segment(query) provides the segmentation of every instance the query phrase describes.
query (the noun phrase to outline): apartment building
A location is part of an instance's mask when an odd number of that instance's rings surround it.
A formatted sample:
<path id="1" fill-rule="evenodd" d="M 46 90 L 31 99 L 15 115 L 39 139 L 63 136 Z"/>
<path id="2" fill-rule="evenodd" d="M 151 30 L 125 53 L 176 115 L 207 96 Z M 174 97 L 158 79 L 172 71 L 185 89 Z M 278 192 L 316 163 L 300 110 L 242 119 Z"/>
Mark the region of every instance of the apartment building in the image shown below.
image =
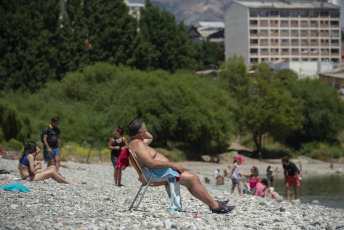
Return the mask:
<path id="1" fill-rule="evenodd" d="M 227 11 L 225 17 L 225 53 L 226 59 L 234 54 L 243 56 L 247 64 L 258 62 L 310 62 L 330 61 L 336 63 L 341 61 L 340 7 L 327 2 L 314 0 L 282 0 L 278 1 L 251 1 L 247 2 L 235 1 Z"/>

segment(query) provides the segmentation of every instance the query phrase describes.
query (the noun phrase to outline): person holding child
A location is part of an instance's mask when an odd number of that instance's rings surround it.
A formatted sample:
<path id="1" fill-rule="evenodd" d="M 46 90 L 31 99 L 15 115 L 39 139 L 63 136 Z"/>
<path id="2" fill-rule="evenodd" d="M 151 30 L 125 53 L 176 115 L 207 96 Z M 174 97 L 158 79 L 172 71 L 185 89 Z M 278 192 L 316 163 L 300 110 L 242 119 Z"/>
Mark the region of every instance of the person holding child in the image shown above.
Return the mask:
<path id="1" fill-rule="evenodd" d="M 229 178 L 231 178 L 232 182 L 231 194 L 233 194 L 234 190 L 236 186 L 238 187 L 238 191 L 240 196 L 244 196 L 241 192 L 241 183 L 239 179 L 239 165 L 244 164 L 241 156 L 237 156 L 233 162 L 233 165 L 230 167 Z"/>
<path id="2" fill-rule="evenodd" d="M 286 157 L 283 157 L 281 162 L 282 162 L 284 170 L 285 179 L 286 189 L 286 193 L 288 202 L 290 202 L 290 186 L 293 186 L 294 190 L 295 198 L 296 201 L 298 198 L 298 188 L 300 185 L 300 172 L 296 165 L 292 162 L 290 162 L 288 156 L 284 156 Z"/>

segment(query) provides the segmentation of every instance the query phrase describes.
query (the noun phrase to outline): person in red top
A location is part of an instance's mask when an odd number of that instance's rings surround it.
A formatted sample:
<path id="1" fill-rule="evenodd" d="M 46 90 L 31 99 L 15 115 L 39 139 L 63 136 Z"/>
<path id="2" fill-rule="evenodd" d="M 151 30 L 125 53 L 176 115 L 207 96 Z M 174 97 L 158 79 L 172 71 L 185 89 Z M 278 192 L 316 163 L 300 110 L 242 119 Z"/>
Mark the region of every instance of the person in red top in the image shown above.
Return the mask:
<path id="1" fill-rule="evenodd" d="M 300 172 L 296 165 L 292 162 L 290 162 L 288 157 L 286 156 L 282 158 L 282 162 L 284 170 L 285 179 L 286 189 L 287 199 L 289 203 L 290 201 L 290 186 L 293 186 L 294 190 L 295 198 L 295 200 L 298 199 L 298 188 L 300 185 L 300 179 L 299 181 Z"/>

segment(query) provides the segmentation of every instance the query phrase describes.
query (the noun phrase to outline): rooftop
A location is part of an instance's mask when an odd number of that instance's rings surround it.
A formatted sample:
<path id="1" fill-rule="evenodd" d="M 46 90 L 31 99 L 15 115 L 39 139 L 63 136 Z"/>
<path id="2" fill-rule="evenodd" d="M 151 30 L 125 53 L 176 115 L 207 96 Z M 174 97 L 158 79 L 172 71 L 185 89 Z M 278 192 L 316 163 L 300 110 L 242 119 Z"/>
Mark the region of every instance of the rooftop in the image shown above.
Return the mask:
<path id="1" fill-rule="evenodd" d="M 330 3 L 319 2 L 309 1 L 302 1 L 298 0 L 300 1 L 294 1 L 278 2 L 258 1 L 251 2 L 235 1 L 235 2 L 250 8 L 279 9 L 340 9 L 340 7 Z"/>

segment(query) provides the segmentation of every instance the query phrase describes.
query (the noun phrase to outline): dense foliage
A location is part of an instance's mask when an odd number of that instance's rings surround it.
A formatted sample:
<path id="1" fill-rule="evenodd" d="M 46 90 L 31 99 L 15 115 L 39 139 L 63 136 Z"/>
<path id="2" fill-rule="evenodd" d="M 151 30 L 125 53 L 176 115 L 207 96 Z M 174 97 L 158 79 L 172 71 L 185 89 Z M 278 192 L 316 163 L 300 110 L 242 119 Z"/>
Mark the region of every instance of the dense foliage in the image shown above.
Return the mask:
<path id="1" fill-rule="evenodd" d="M 182 22 L 177 24 L 173 15 L 165 11 L 161 11 L 148 0 L 146 4 L 146 8 L 142 10 L 142 16 L 140 22 L 128 14 L 129 10 L 122 0 L 101 1 L 89 0 L 67 0 L 66 5 L 66 13 L 61 14 L 59 1 L 51 0 L 26 1 L 18 0 L 9 1 L 5 0 L 0 3 L 0 69 L 0 89 L 8 88 L 34 91 L 42 87 L 50 80 L 61 80 L 67 72 L 74 71 L 87 65 L 99 62 L 128 65 L 143 70 L 163 69 L 173 72 L 181 68 L 194 68 L 198 66 L 200 55 L 200 47 L 189 40 L 185 26 Z"/>
<path id="2" fill-rule="evenodd" d="M 294 149 L 298 149 L 304 144 L 314 141 L 333 142 L 338 134 L 344 130 L 344 102 L 338 97 L 338 93 L 332 88 L 316 80 L 307 79 L 303 80 L 298 80 L 296 75 L 293 71 L 285 70 L 274 72 L 264 63 L 257 65 L 252 74 L 248 74 L 243 58 L 234 56 L 228 59 L 222 66 L 222 77 L 228 85 L 231 93 L 238 101 L 241 107 L 242 119 L 238 120 L 241 128 L 241 132 L 248 130 L 251 134 L 256 147 L 256 152 L 261 151 L 263 135 L 267 134 L 271 136 L 276 140 L 286 144 Z"/>
<path id="3" fill-rule="evenodd" d="M 128 123 L 133 119 L 139 117 L 144 118 L 148 128 L 154 136 L 154 146 L 166 147 L 175 146 L 185 149 L 195 157 L 203 153 L 225 151 L 227 147 L 227 142 L 236 128 L 235 123 L 236 104 L 227 92 L 215 85 L 214 79 L 201 78 L 188 74 L 170 74 L 164 71 L 157 71 L 148 73 L 129 70 L 124 67 L 116 67 L 109 64 L 100 63 L 93 66 L 86 67 L 82 72 L 69 73 L 61 82 L 50 82 L 47 87 L 32 95 L 25 93 L 19 96 L 14 93 L 8 93 L 5 98 L 17 106 L 18 111 L 29 114 L 33 122 L 32 138 L 38 139 L 40 129 L 49 123 L 52 116 L 59 116 L 61 120 L 61 139 L 81 143 L 85 141 L 105 147 L 115 126 L 121 126 L 126 128 Z"/>

